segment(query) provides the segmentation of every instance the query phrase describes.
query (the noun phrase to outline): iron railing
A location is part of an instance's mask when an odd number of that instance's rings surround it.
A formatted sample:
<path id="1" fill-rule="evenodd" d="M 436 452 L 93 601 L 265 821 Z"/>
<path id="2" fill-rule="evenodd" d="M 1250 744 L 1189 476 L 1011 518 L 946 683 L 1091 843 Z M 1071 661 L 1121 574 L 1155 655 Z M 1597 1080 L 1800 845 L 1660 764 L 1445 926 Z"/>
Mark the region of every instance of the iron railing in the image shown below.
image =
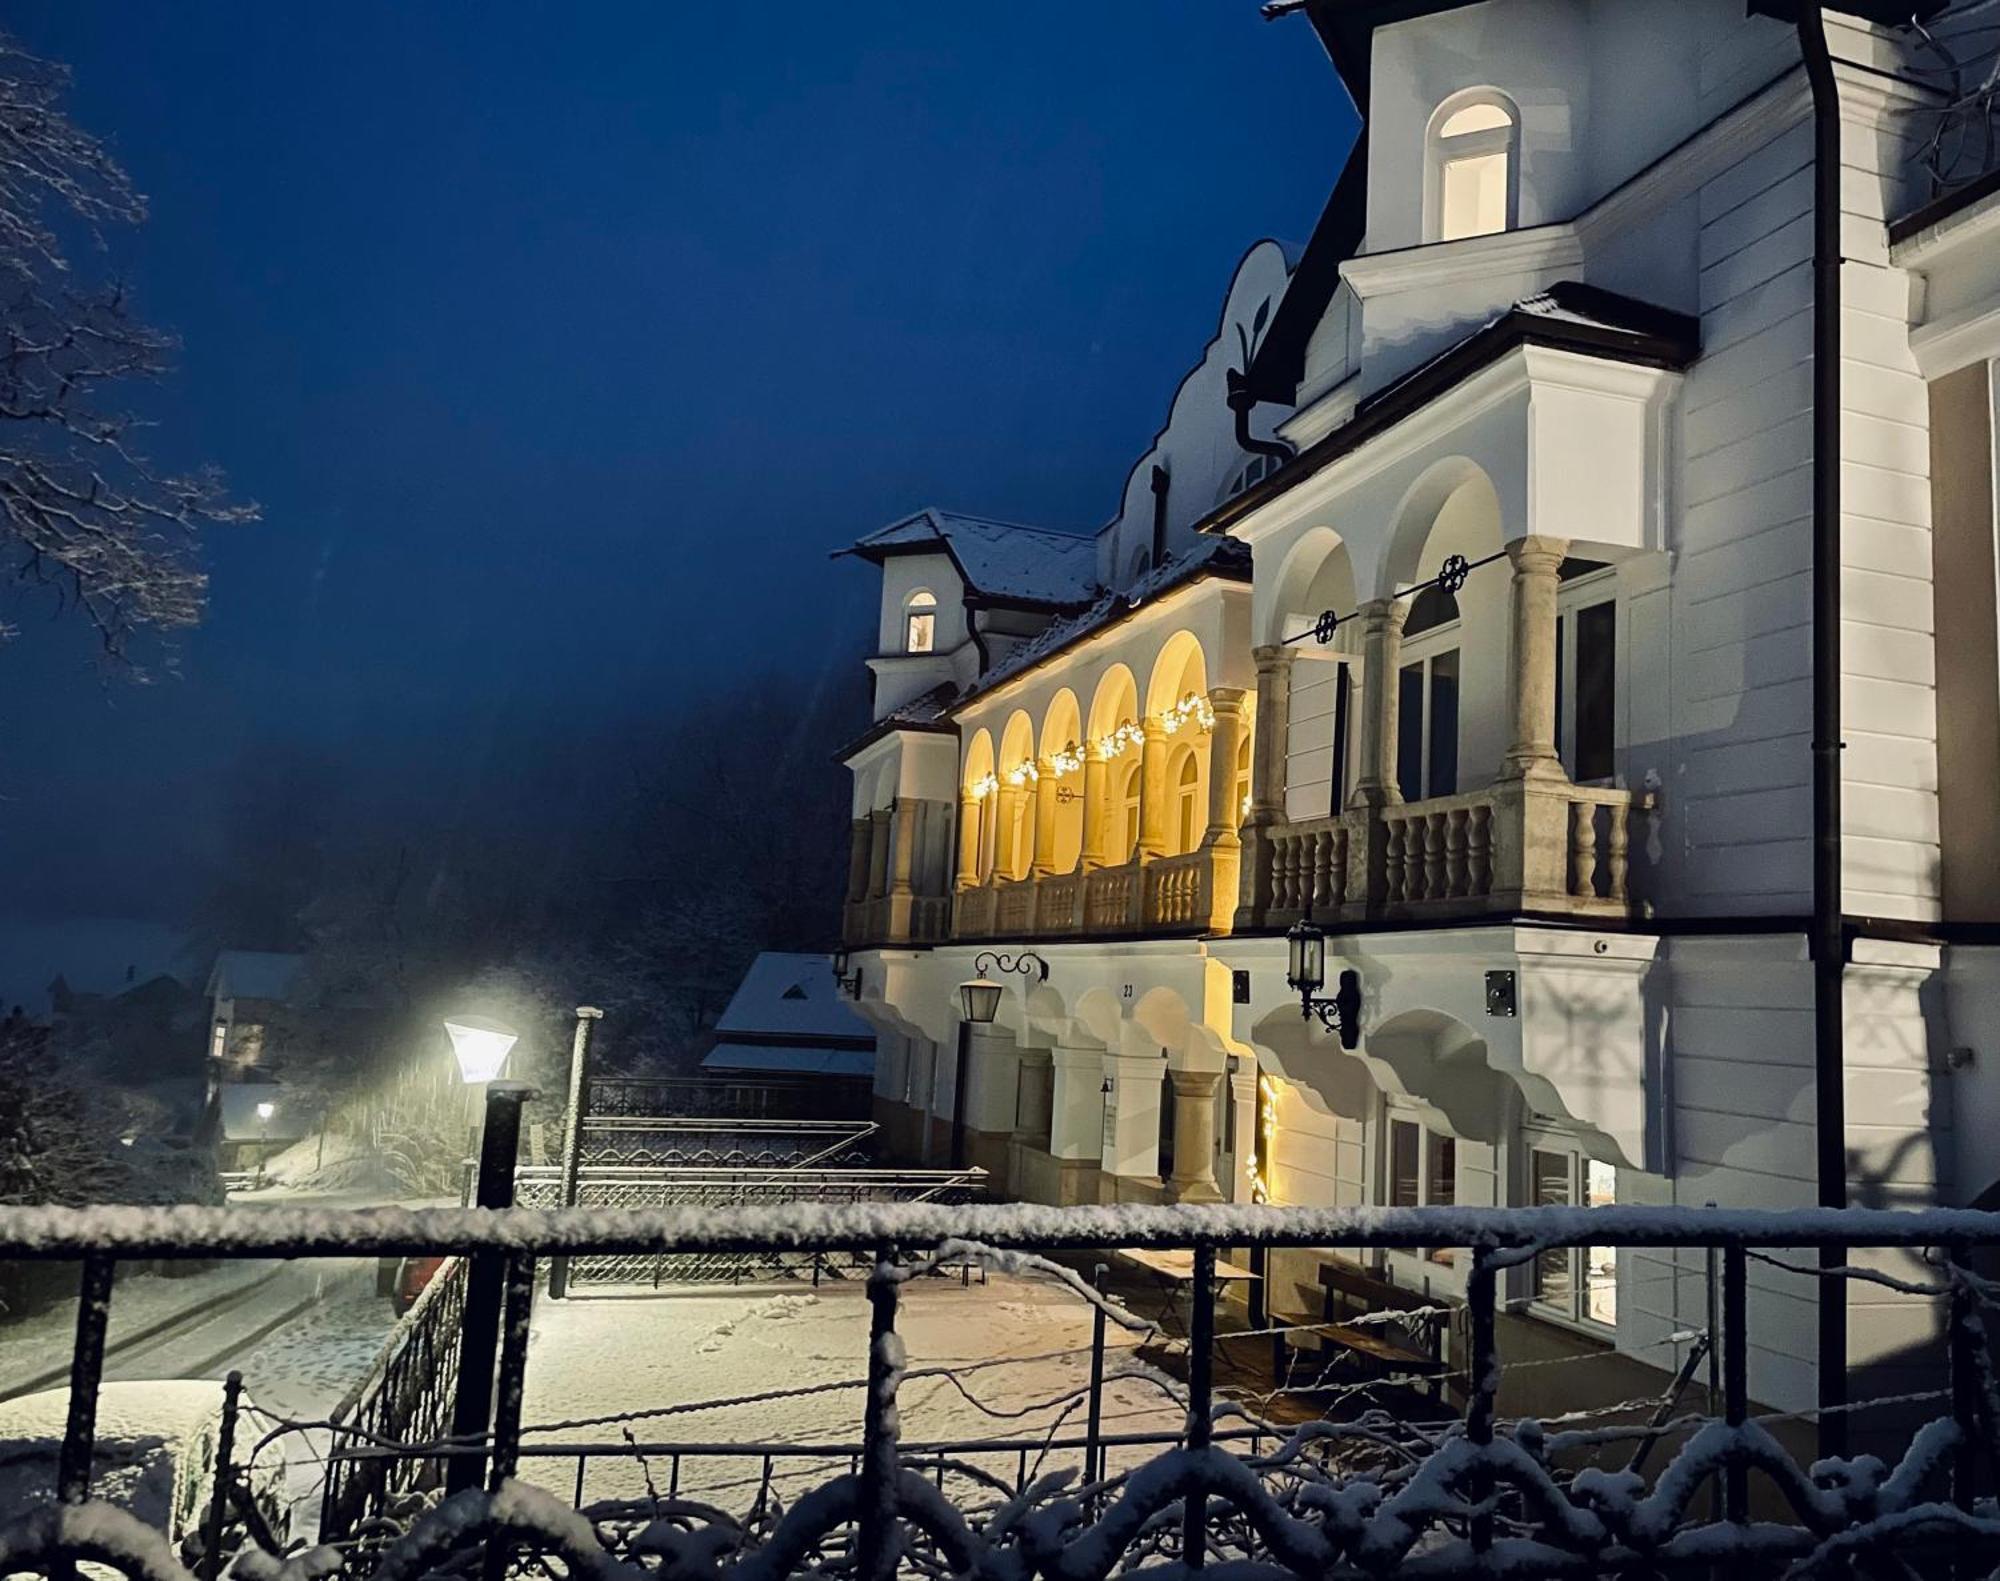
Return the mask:
<path id="1" fill-rule="evenodd" d="M 594 1116 L 662 1117 L 681 1116 L 732 1119 L 794 1119 L 867 1118 L 870 1112 L 872 1084 L 869 1078 L 820 1074 L 790 1077 L 773 1073 L 738 1079 L 719 1077 L 647 1078 L 595 1076 L 590 1081 L 590 1114 Z"/>
<path id="2" fill-rule="evenodd" d="M 470 1460 L 452 1498 L 394 1527 L 379 1573 L 400 1578 L 479 1564 L 486 1572 L 612 1574 L 602 1536 L 555 1495 L 514 1480 L 525 1450 L 520 1405 L 528 1359 L 523 1272 L 547 1257 L 780 1252 L 867 1255 L 870 1340 L 858 1445 L 809 1494 L 750 1527 L 694 1502 L 652 1499 L 617 1546 L 675 1574 L 752 1581 L 813 1572 L 876 1581 L 907 1573 L 1093 1581 L 1132 1567 L 1230 1567 L 1234 1576 L 1707 1575 L 1943 1575 L 1988 1572 L 2000 1556 L 2000 1522 L 1990 1498 L 2000 1405 L 1987 1361 L 1992 1283 L 1976 1266 L 2000 1246 L 2000 1215 L 1967 1211 L 1591 1209 L 1319 1209 L 891 1204 L 802 1209 L 796 1205 L 617 1210 L 0 1209 L 0 1257 L 84 1259 L 59 1503 L 0 1524 L 0 1573 L 58 1575 L 85 1561 L 156 1581 L 176 1568 L 154 1535 L 89 1496 L 96 1397 L 113 1268 L 118 1259 L 440 1253 L 507 1260 L 509 1323 L 479 1361 L 498 1353 L 499 1385 L 490 1430 L 373 1445 L 412 1458 Z M 1040 1478 L 980 1502 L 942 1498 L 900 1443 L 897 1399 L 906 1364 L 896 1320 L 912 1274 L 945 1258 L 1019 1269 L 1034 1254 L 1111 1248 L 1189 1251 L 1184 1433 L 1135 1469 Z M 1459 1249 L 1466 1277 L 1459 1409 L 1303 1421 L 1266 1453 L 1222 1440 L 1213 1373 L 1217 1250 L 1245 1247 L 1264 1257 L 1283 1249 Z M 1566 1426 L 1501 1416 L 1503 1292 L 1555 1250 L 1593 1247 L 1714 1250 L 1719 1267 L 1720 1412 Z M 1932 1407 L 1885 1466 L 1867 1457 L 1802 1462 L 1753 1406 L 1750 1267 L 1780 1263 L 1844 1301 L 1852 1280 L 1937 1318 L 1936 1379 L 1876 1405 Z M 1784 1261 L 1796 1248 L 1850 1248 L 1839 1267 Z M 1607 1446 L 1660 1448 L 1649 1476 L 1644 1452 L 1602 1464 Z M 346 1551 L 357 1572 L 376 1562 L 364 1543 Z"/>

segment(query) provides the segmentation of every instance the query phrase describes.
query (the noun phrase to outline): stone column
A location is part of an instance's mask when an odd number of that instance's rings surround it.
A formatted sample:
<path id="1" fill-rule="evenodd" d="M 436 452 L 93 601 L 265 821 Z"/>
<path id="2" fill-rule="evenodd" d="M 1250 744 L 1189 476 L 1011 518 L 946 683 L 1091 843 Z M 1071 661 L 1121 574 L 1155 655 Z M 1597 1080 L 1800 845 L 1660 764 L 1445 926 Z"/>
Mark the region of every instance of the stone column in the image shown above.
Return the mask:
<path id="1" fill-rule="evenodd" d="M 1165 774 L 1169 738 L 1164 726 L 1150 715 L 1143 723 L 1143 742 L 1141 766 L 1140 826 L 1136 854 L 1142 858 L 1158 857 L 1165 852 L 1167 841 L 1168 801 Z"/>
<path id="2" fill-rule="evenodd" d="M 1232 1201 L 1246 1202 L 1253 1201 L 1255 1185 L 1254 1170 L 1257 1146 L 1259 1070 L 1256 1061 L 1248 1056 L 1241 1056 L 1232 1062 L 1234 1067 L 1228 1075 L 1234 1127 L 1233 1177 L 1227 1193 Z"/>
<path id="3" fill-rule="evenodd" d="M 963 790 L 959 800 L 959 825 L 958 862 L 955 887 L 962 891 L 976 886 L 979 880 L 978 864 L 982 803 L 968 790 Z"/>
<path id="4" fill-rule="evenodd" d="M 998 797 L 995 872 L 999 876 L 1011 879 L 1019 865 L 1020 849 L 1025 837 L 1032 837 L 1032 823 L 1020 815 L 1026 795 L 1025 788 L 1004 781 L 994 795 Z"/>
<path id="5" fill-rule="evenodd" d="M 870 898 L 879 898 L 887 892 L 890 855 L 891 815 L 888 809 L 875 809 L 869 813 L 870 831 L 869 886 L 868 893 Z"/>
<path id="6" fill-rule="evenodd" d="M 1408 613 L 1408 600 L 1384 597 L 1364 603 L 1359 610 L 1364 622 L 1363 677 L 1363 711 L 1358 773 L 1349 805 L 1378 807 L 1403 801 L 1397 782 L 1399 659 L 1402 629 Z"/>
<path id="7" fill-rule="evenodd" d="M 1173 1200 L 1187 1202 L 1215 1202 L 1223 1199 L 1214 1171 L 1215 1130 L 1214 1119 L 1216 1094 L 1222 1072 L 1173 1069 L 1170 1074 L 1174 1097 L 1174 1171 L 1168 1183 Z"/>
<path id="8" fill-rule="evenodd" d="M 1102 1150 L 1104 1095 L 1102 1089 L 1106 1059 L 1100 1049 L 1056 1046 L 1051 1052 L 1052 1068 L 1051 1117 L 1049 1151 L 1060 1160 L 1085 1160 L 1097 1165 Z"/>
<path id="9" fill-rule="evenodd" d="M 1241 688 L 1213 688 L 1208 697 L 1215 720 L 1210 740 L 1208 825 L 1203 840 L 1205 846 L 1236 845 L 1240 842 L 1239 830 L 1244 814 L 1236 792 L 1237 760 L 1245 727 L 1243 708 L 1245 694 Z"/>
<path id="10" fill-rule="evenodd" d="M 1000 1026 L 974 1026 L 971 1032 L 963 1115 L 966 1131 L 966 1163 L 987 1169 L 998 1189 L 1005 1189 L 1009 1163 L 1008 1146 L 1015 1130 L 1020 1051 L 1013 1032 Z"/>
<path id="11" fill-rule="evenodd" d="M 1110 810 L 1107 805 L 1109 765 L 1094 742 L 1086 745 L 1083 773 L 1083 845 L 1081 866 L 1085 872 L 1106 866 L 1109 843 Z"/>
<path id="12" fill-rule="evenodd" d="M 1048 1150 L 1052 1139 L 1053 1059 L 1051 1050 L 1024 1046 L 1019 1053 L 1018 1093 L 1014 1134 L 1016 1141 L 1041 1150 Z"/>
<path id="13" fill-rule="evenodd" d="M 863 900 L 867 897 L 871 857 L 870 842 L 872 823 L 865 817 L 851 820 L 849 861 L 847 876 L 846 900 L 851 903 Z"/>
<path id="14" fill-rule="evenodd" d="M 1242 833 L 1239 904 L 1234 923 L 1238 932 L 1262 926 L 1271 902 L 1270 843 L 1266 833 L 1269 826 L 1284 822 L 1285 785 L 1288 744 L 1289 700 L 1294 653 L 1291 645 L 1263 645 L 1254 650 L 1257 669 L 1257 720 L 1252 752 L 1251 810 Z"/>
<path id="15" fill-rule="evenodd" d="M 1038 777 L 1033 783 L 1034 850 L 1030 874 L 1037 878 L 1047 876 L 1053 871 L 1056 813 L 1057 809 L 1056 794 L 1058 783 L 1051 764 L 1045 759 L 1038 759 L 1036 765 Z"/>
<path id="16" fill-rule="evenodd" d="M 1565 779 L 1555 744 L 1557 605 L 1560 567 L 1569 547 L 1565 539 L 1528 535 L 1506 545 L 1512 567 L 1513 720 L 1511 744 L 1501 766 L 1502 779 Z"/>
<path id="17" fill-rule="evenodd" d="M 1138 1054 L 1106 1053 L 1103 1064 L 1114 1090 L 1107 1096 L 1107 1122 L 1103 1128 L 1101 1166 L 1105 1174 L 1152 1181 L 1158 1181 L 1158 1134 L 1163 1062 L 1157 1053 Z"/>

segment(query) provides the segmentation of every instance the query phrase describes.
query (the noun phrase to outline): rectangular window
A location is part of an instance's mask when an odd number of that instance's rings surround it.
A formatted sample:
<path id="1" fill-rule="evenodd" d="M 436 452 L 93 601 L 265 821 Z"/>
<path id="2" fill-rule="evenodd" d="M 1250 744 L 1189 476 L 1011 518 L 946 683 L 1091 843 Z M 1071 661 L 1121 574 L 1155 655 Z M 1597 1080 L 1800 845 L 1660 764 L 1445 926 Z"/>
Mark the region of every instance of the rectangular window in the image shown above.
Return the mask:
<path id="1" fill-rule="evenodd" d="M 1455 795 L 1459 720 L 1459 654 L 1455 649 L 1435 655 L 1430 662 L 1427 732 L 1428 754 L 1426 794 L 1431 797 Z"/>
<path id="2" fill-rule="evenodd" d="M 1448 649 L 1403 666 L 1399 672 L 1397 754 L 1398 787 L 1406 803 L 1455 794 L 1459 724 L 1459 651 Z"/>
<path id="3" fill-rule="evenodd" d="M 1507 228 L 1508 155 L 1502 151 L 1446 161 L 1440 169 L 1440 241 L 1497 233 Z"/>
<path id="4" fill-rule="evenodd" d="M 1614 1328 L 1617 1321 L 1617 1252 L 1613 1247 L 1563 1247 L 1538 1253 L 1533 1271 L 1533 1300 L 1563 1318 Z M 1529 1151 L 1529 1200 L 1537 1206 L 1611 1206 L 1617 1202 L 1615 1167 L 1591 1158 L 1559 1134 L 1538 1142 L 1532 1139 Z"/>
<path id="5" fill-rule="evenodd" d="M 1580 782 L 1610 779 L 1614 773 L 1616 606 L 1607 600 L 1576 612 L 1575 754 L 1574 779 Z"/>
<path id="6" fill-rule="evenodd" d="M 911 612 L 907 618 L 906 651 L 913 654 L 933 652 L 935 615 L 931 612 Z"/>
<path id="7" fill-rule="evenodd" d="M 1571 1193 L 1572 1155 L 1538 1149 L 1530 1153 L 1531 1201 L 1534 1206 L 1568 1206 L 1574 1204 Z M 1541 1303 L 1567 1309 L 1575 1289 L 1571 1273 L 1572 1252 L 1567 1248 L 1554 1248 L 1538 1253 L 1534 1270 L 1534 1299 Z"/>
<path id="8" fill-rule="evenodd" d="M 1593 1322 L 1615 1327 L 1617 1317 L 1617 1253 L 1614 1247 L 1588 1247 L 1582 1254 L 1586 1282 L 1584 1316 Z M 1585 1205 L 1592 1207 L 1616 1205 L 1616 1169 L 1591 1158 L 1585 1161 Z"/>
<path id="9" fill-rule="evenodd" d="M 1389 1153 L 1388 1205 L 1394 1207 L 1414 1207 L 1422 1204 L 1420 1173 L 1422 1128 L 1413 1121 L 1392 1119 L 1388 1125 Z"/>
<path id="10" fill-rule="evenodd" d="M 1334 706 L 1331 766 L 1331 800 L 1330 815 L 1338 815 L 1344 810 L 1347 793 L 1348 739 L 1351 682 L 1347 664 L 1338 665 L 1334 691 Z"/>
<path id="11" fill-rule="evenodd" d="M 1397 773 L 1399 790 L 1405 802 L 1413 802 L 1423 800 L 1424 698 L 1424 665 L 1420 662 L 1403 666 L 1399 675 Z"/>

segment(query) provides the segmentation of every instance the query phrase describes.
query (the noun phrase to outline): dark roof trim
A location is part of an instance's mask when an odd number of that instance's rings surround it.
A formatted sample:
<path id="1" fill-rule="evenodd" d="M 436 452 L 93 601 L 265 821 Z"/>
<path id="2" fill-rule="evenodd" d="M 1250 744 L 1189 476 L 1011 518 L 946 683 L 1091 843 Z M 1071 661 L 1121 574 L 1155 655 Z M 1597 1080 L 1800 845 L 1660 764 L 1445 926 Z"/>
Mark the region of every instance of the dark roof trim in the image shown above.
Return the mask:
<path id="1" fill-rule="evenodd" d="M 1007 594 L 997 594 L 976 590 L 967 583 L 967 591 L 962 601 L 967 610 L 998 608 L 1037 612 L 1078 613 L 1089 608 L 1096 600 L 1092 598 L 1073 600 L 1042 600 Z"/>
<path id="2" fill-rule="evenodd" d="M 843 764 L 859 751 L 892 733 L 906 732 L 954 735 L 958 727 L 943 716 L 927 720 L 904 718 L 898 709 L 876 721 L 859 735 L 835 752 L 832 761 Z M 940 707 L 946 706 L 946 695 L 956 693 L 955 683 L 945 682 L 900 706 L 905 709 L 936 699 Z"/>
<path id="3" fill-rule="evenodd" d="M 2000 191 L 2000 165 L 1970 182 L 1932 199 L 1890 224 L 1888 231 L 1889 244 L 1894 246 L 1972 206 Z"/>
<path id="4" fill-rule="evenodd" d="M 1700 354 L 1699 323 L 1693 317 L 1578 282 L 1555 283 L 1546 294 L 1558 308 L 1604 322 L 1583 322 L 1536 313 L 1518 305 L 1443 353 L 1360 402 L 1352 418 L 1264 479 L 1222 505 L 1196 525 L 1201 532 L 1220 531 L 1392 427 L 1456 385 L 1520 347 L 1532 345 L 1587 354 L 1611 361 L 1669 369 L 1685 368 Z"/>
<path id="5" fill-rule="evenodd" d="M 1209 558 L 1196 565 L 1189 575 L 1150 589 L 1144 597 L 1135 601 L 1125 591 L 1114 594 L 1104 617 L 1044 652 L 1018 670 L 1011 671 L 988 686 L 977 681 L 949 705 L 953 714 L 965 705 L 1037 671 L 1047 663 L 1124 622 L 1141 609 L 1149 608 L 1161 599 L 1208 579 L 1247 583 L 1252 581 L 1252 567 L 1247 556 L 1238 561 Z"/>

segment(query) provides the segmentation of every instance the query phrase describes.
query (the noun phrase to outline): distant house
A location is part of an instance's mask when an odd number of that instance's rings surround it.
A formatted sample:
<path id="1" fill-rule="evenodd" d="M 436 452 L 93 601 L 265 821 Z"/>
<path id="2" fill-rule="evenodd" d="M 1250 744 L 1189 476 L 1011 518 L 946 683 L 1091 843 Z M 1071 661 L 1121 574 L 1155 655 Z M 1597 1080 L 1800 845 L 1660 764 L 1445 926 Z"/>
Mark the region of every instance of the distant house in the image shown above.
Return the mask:
<path id="1" fill-rule="evenodd" d="M 226 949 L 218 954 L 208 981 L 207 996 L 210 1002 L 209 1057 L 239 1080 L 247 1072 L 268 1066 L 279 1056 L 276 1028 L 286 1023 L 304 976 L 305 957 L 293 953 Z"/>
<path id="2" fill-rule="evenodd" d="M 281 1083 L 250 1080 L 225 1083 L 215 1091 L 214 1134 L 218 1166 L 225 1170 L 245 1170 L 259 1167 L 264 1161 L 309 1134 L 319 1125 L 324 1106 L 318 1094 L 307 1088 L 289 1087 Z"/>
<path id="3" fill-rule="evenodd" d="M 796 1077 L 873 1078 L 876 1039 L 873 1030 L 853 1010 L 833 975 L 831 958 L 823 954 L 764 952 L 757 956 L 723 1012 L 716 1029 L 718 1041 L 702 1062 L 703 1074 L 725 1076 L 757 1074 Z"/>

